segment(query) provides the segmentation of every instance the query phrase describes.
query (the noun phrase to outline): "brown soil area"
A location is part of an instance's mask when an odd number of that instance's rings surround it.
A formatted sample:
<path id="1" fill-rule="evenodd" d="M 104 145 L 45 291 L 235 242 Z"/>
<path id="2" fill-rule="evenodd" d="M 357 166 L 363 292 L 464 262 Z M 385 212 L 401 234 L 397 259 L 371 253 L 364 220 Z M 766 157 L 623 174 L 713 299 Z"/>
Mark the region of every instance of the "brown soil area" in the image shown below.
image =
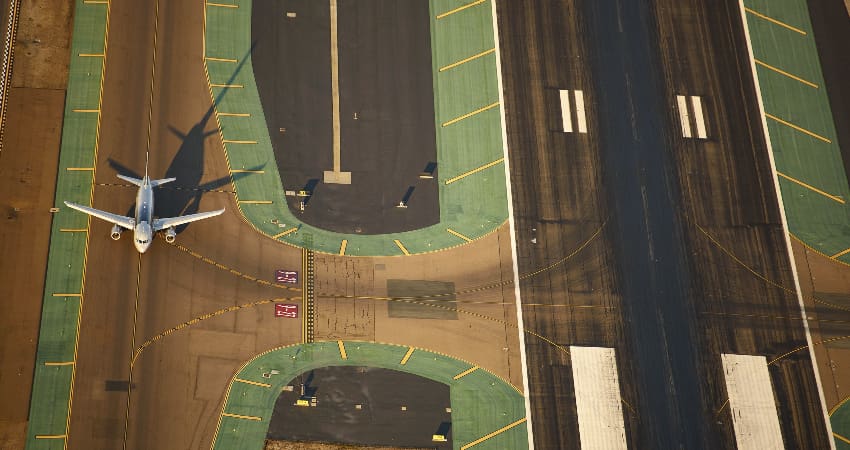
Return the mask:
<path id="1" fill-rule="evenodd" d="M 320 443 L 291 442 L 285 441 L 277 441 L 267 440 L 265 445 L 264 450 L 429 450 L 427 449 L 416 449 L 393 447 L 384 447 L 358 446 L 338 444 Z"/>
<path id="2" fill-rule="evenodd" d="M 0 448 L 24 448 L 24 443 L 36 349 L 51 218 L 49 210 L 53 205 L 69 54 L 70 25 L 72 21 L 72 3 L 46 0 L 23 1 L 19 22 L 11 87 L 9 91 L 5 129 L 0 156 L 0 287 L 0 378 L 0 397 L 4 406 L 0 409 Z"/>

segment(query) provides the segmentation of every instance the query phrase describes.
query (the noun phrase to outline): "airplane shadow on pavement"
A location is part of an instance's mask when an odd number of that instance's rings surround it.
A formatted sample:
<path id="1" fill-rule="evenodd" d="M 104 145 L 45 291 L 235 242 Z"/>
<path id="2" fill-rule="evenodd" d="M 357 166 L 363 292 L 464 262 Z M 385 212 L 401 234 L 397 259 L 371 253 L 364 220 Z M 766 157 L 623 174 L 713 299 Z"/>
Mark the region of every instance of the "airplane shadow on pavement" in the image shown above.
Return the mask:
<path id="1" fill-rule="evenodd" d="M 251 173 L 236 173 L 201 184 L 204 174 L 205 142 L 207 138 L 217 133 L 217 128 L 205 131 L 215 111 L 215 106 L 219 104 L 230 88 L 226 86 L 217 96 L 213 104 L 196 124 L 186 134 L 170 124 L 166 126 L 170 132 L 181 139 L 181 144 L 163 176 L 153 173 L 148 174 L 153 179 L 174 177 L 176 181 L 155 189 L 155 215 L 160 218 L 199 213 L 201 199 L 204 193 L 220 189 L 246 176 L 251 176 Z M 120 174 L 141 179 L 143 175 L 110 158 L 107 163 Z M 227 82 L 228 86 L 233 83 L 256 44 L 255 42 L 242 59 Z M 179 235 L 190 223 L 174 227 Z M 130 206 L 126 216 L 134 216 L 135 204 Z M 261 170 L 265 164 L 248 169 L 251 170 Z"/>

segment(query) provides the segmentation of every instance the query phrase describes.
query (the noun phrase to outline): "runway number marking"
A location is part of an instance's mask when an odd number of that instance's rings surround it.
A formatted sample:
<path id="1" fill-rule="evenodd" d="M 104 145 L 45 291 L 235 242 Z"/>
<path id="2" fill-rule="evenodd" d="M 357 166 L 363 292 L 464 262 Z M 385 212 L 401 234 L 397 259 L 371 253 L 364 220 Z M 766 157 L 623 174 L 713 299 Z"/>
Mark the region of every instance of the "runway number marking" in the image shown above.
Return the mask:
<path id="1" fill-rule="evenodd" d="M 693 138 L 692 127 L 692 118 L 696 131 L 696 138 L 701 139 L 707 139 L 708 136 L 705 122 L 704 113 L 701 97 L 697 96 L 690 96 L 690 103 L 687 96 L 677 94 L 676 98 L 681 127 L 682 136 L 686 138 Z"/>

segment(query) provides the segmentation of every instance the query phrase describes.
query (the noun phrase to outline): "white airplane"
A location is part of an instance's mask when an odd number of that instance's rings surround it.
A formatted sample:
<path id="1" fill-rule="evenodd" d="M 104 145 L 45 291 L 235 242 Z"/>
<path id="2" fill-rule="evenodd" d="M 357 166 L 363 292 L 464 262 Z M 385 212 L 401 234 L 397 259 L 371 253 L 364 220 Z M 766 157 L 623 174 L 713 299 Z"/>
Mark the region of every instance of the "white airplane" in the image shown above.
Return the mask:
<path id="1" fill-rule="evenodd" d="M 120 239 L 122 229 L 133 230 L 135 247 L 140 253 L 144 253 L 150 246 L 155 233 L 166 229 L 165 238 L 168 243 L 174 242 L 176 235 L 174 227 L 184 224 L 219 215 L 223 213 L 224 209 L 169 218 L 154 218 L 153 214 L 154 204 L 153 188 L 175 180 L 177 178 L 171 178 L 152 180 L 147 176 L 147 156 L 146 158 L 145 176 L 142 180 L 118 174 L 117 177 L 139 187 L 136 199 L 135 218 L 122 216 L 67 201 L 63 202 L 69 207 L 114 224 L 111 230 L 111 239 L 116 240 Z"/>

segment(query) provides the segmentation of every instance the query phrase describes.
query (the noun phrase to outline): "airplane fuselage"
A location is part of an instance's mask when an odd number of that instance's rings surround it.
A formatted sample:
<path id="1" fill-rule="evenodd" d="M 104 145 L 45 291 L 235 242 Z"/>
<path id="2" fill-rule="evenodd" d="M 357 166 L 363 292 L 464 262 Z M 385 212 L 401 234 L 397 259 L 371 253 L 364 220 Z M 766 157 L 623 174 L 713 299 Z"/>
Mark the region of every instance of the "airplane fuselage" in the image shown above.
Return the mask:
<path id="1" fill-rule="evenodd" d="M 149 177 L 145 176 L 137 194 L 136 201 L 135 217 L 136 223 L 134 230 L 134 244 L 136 248 L 140 253 L 144 253 L 150 246 L 153 239 L 153 232 L 152 228 L 153 218 L 154 196 Z"/>

